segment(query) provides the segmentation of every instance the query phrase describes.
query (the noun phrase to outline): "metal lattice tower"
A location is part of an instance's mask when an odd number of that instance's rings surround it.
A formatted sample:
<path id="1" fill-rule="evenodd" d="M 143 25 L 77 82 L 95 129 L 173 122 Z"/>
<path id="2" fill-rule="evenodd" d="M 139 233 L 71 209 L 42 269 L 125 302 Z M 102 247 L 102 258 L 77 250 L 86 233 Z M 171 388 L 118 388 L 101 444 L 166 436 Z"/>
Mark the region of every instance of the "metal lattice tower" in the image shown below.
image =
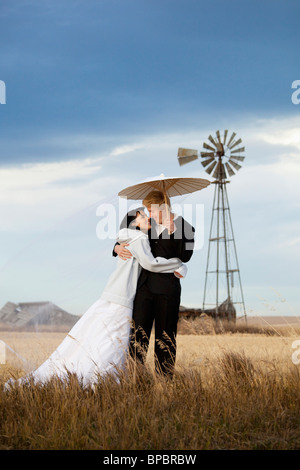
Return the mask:
<path id="1" fill-rule="evenodd" d="M 239 154 L 245 151 L 245 147 L 237 148 L 242 141 L 241 139 L 235 140 L 236 133 L 232 133 L 231 137 L 227 140 L 229 130 L 225 130 L 224 134 L 221 138 L 220 132 L 216 131 L 216 137 L 208 136 L 210 144 L 204 143 L 201 158 L 205 171 L 216 180 L 211 183 L 215 184 L 209 240 L 203 302 L 203 310 L 211 313 L 217 318 L 224 317 L 233 322 L 237 318 L 246 318 L 246 312 L 236 248 L 227 191 L 228 177 L 235 175 L 234 168 L 237 172 L 242 166 L 237 162 L 243 162 L 245 157 Z M 178 153 L 179 164 L 183 165 L 199 158 L 197 150 L 179 148 Z"/>

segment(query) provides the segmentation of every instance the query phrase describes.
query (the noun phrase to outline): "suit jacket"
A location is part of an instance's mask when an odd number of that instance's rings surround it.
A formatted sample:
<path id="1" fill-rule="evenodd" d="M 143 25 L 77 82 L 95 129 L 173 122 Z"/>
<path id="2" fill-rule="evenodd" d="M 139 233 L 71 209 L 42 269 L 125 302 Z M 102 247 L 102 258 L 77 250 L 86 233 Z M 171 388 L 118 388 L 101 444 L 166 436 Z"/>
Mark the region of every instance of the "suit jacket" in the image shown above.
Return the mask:
<path id="1" fill-rule="evenodd" d="M 167 229 L 163 230 L 159 237 L 156 233 L 155 226 L 155 221 L 151 218 L 151 224 L 152 228 L 148 233 L 151 250 L 154 257 L 172 258 L 177 257 L 184 263 L 188 262 L 192 257 L 194 246 L 194 238 L 195 230 L 193 226 L 191 225 L 180 216 L 173 221 L 176 227 L 176 229 L 173 234 L 169 235 Z M 181 289 L 180 280 L 172 273 L 157 273 L 151 272 L 142 268 L 141 273 L 138 280 L 137 289 L 146 283 L 151 292 L 155 294 L 168 294 L 174 296 L 179 295 L 180 297 Z M 117 256 L 114 250 L 112 255 Z"/>

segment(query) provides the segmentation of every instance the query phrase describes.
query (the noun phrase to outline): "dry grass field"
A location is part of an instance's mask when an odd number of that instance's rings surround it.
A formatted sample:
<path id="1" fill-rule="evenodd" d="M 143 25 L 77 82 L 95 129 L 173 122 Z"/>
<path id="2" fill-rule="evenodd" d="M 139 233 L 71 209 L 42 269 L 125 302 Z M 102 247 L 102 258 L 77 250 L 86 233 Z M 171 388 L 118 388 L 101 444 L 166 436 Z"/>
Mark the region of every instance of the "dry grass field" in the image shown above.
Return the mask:
<path id="1" fill-rule="evenodd" d="M 140 369 L 130 363 L 126 374 L 120 372 L 119 383 L 109 377 L 104 380 L 100 378 L 96 389 L 84 390 L 73 377 L 67 386 L 53 380 L 46 386 L 19 387 L 9 392 L 0 391 L 0 449 L 81 449 L 130 450 L 275 449 L 300 449 L 300 365 L 292 362 L 293 342 L 300 339 L 300 321 L 295 319 L 281 322 L 277 319 L 269 319 L 260 322 L 248 321 L 248 326 L 231 329 L 223 325 L 217 327 L 211 319 L 180 320 L 178 332 L 176 372 L 172 381 L 157 377 L 153 370 L 153 338 L 150 344 L 147 367 Z M 37 366 L 45 360 L 65 336 L 65 332 L 22 332 L 0 331 L 0 338 L 30 363 L 30 367 Z M 0 366 L 0 386 L 11 376 L 20 377 L 25 373 L 24 364 L 11 352 L 7 350 L 7 363 Z"/>

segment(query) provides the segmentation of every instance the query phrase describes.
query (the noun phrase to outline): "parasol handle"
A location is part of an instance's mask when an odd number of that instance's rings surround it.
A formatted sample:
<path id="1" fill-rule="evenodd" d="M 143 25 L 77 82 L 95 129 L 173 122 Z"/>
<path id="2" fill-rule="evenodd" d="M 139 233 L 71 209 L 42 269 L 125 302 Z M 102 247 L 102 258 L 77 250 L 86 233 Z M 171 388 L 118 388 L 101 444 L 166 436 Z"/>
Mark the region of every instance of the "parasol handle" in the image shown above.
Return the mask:
<path id="1" fill-rule="evenodd" d="M 167 203 L 167 194 L 165 184 L 164 180 L 163 182 L 162 180 L 163 190 L 164 197 L 166 209 L 168 217 L 170 216 L 170 212 L 169 207 Z"/>
<path id="2" fill-rule="evenodd" d="M 170 210 L 169 206 L 167 202 L 167 193 L 165 185 L 165 183 L 166 182 L 162 181 L 163 189 L 164 198 L 165 202 L 166 210 L 168 218 L 170 219 Z M 169 233 L 171 233 L 170 231 Z"/>

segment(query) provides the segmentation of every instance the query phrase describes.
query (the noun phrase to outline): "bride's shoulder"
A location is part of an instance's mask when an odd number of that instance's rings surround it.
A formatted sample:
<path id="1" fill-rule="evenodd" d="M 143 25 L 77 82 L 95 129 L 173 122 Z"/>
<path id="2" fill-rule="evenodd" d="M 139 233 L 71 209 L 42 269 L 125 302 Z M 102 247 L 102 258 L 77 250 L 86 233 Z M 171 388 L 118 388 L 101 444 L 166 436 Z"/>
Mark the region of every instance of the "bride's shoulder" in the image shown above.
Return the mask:
<path id="1" fill-rule="evenodd" d="M 139 230 L 127 228 L 124 228 L 119 231 L 117 238 L 120 243 L 124 242 L 125 243 L 129 243 L 134 240 L 138 240 L 147 239 L 148 237 L 146 234 Z"/>

